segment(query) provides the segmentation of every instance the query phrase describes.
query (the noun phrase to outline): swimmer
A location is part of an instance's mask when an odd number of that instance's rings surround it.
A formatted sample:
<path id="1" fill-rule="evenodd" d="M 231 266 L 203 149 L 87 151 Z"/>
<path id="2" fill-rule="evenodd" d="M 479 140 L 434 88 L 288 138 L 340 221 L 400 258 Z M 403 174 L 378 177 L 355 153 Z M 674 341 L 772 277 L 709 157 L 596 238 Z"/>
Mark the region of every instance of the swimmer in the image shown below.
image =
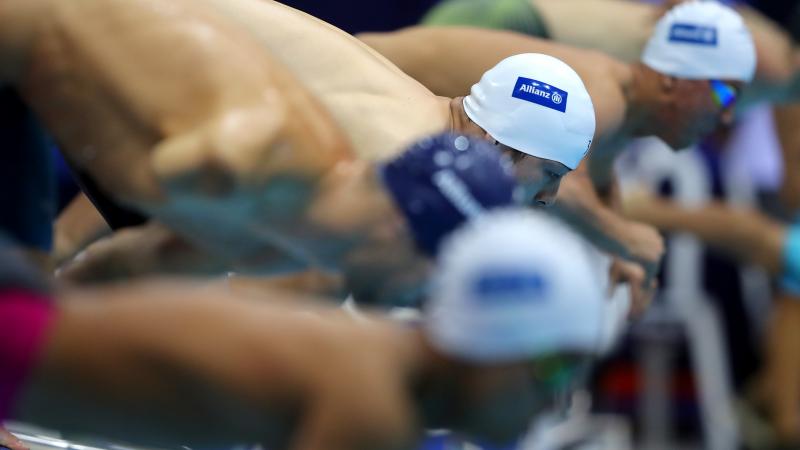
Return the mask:
<path id="1" fill-rule="evenodd" d="M 425 26 L 468 26 L 508 30 L 575 47 L 597 50 L 627 63 L 635 63 L 639 60 L 659 17 L 672 7 L 686 0 L 654 2 L 615 0 L 447 0 L 438 3 L 421 21 Z M 772 21 L 744 2 L 727 2 L 740 14 L 752 34 L 757 55 L 757 63 L 754 82 L 746 87 L 737 108 L 766 100 L 782 102 L 798 99 L 797 82 L 798 73 L 797 56 L 791 36 Z"/>
<path id="2" fill-rule="evenodd" d="M 483 89 L 482 72 L 502 59 L 519 52 L 539 52 L 552 55 L 566 62 L 579 73 L 592 97 L 597 119 L 597 129 L 587 165 L 589 180 L 580 171 L 566 178 L 557 206 L 559 211 L 583 228 L 592 242 L 607 252 L 641 264 L 651 276 L 656 272 L 663 252 L 663 240 L 652 227 L 625 219 L 608 207 L 617 202 L 613 163 L 632 138 L 643 136 L 657 136 L 674 149 L 686 148 L 714 129 L 719 122 L 731 122 L 737 94 L 752 77 L 756 62 L 752 39 L 741 19 L 734 11 L 715 2 L 693 2 L 674 8 L 659 21 L 645 49 L 640 63 L 627 64 L 599 53 L 537 39 L 510 32 L 458 27 L 416 27 L 393 33 L 360 35 L 361 39 L 439 95 L 452 96 L 472 91 L 465 103 Z M 705 30 L 713 34 L 712 39 L 704 34 L 680 35 L 685 30 Z"/>
<path id="3" fill-rule="evenodd" d="M 0 399 L 2 417 L 24 420 L 70 432 L 80 432 L 147 445 L 218 446 L 257 442 L 268 448 L 319 450 L 412 447 L 425 428 L 449 428 L 464 436 L 494 442 L 510 442 L 527 430 L 531 420 L 576 382 L 587 362 L 597 354 L 604 300 L 580 242 L 567 228 L 538 211 L 489 212 L 449 236 L 440 253 L 428 303 L 418 325 L 391 322 L 381 316 L 366 314 L 357 318 L 342 310 L 311 303 L 262 302 L 203 285 L 150 281 L 56 293 L 58 302 L 50 303 L 51 294 L 5 281 L 0 292 L 0 320 L 20 326 L 1 328 L 0 333 L 15 339 L 0 339 L 0 361 L 18 361 L 13 370 L 1 371 L 2 385 L 16 387 Z M 16 266 L 3 262 L 2 269 Z"/>
<path id="4" fill-rule="evenodd" d="M 241 263 L 238 270 L 266 271 L 277 262 L 285 270 L 318 266 L 340 268 L 353 239 L 386 224 L 390 219 L 371 165 L 399 157 L 406 147 L 434 132 L 449 130 L 490 137 L 466 118 L 461 101 L 437 97 L 358 40 L 321 21 L 276 2 L 253 0 L 176 1 L 163 8 L 164 0 L 86 0 L 71 2 L 17 0 L 5 3 L 0 13 L 3 46 L 0 56 L 6 81 L 14 84 L 60 142 L 71 164 L 88 174 L 115 201 L 155 219 L 186 241 L 180 248 L 195 247 L 206 254 Z M 551 204 L 561 176 L 577 164 L 586 152 L 595 128 L 591 101 L 579 77 L 562 62 L 550 58 L 543 64 L 515 66 L 500 71 L 511 88 L 519 78 L 544 79 L 569 94 L 570 113 L 515 97 L 518 115 L 506 114 L 508 131 L 519 138 L 520 148 L 507 149 L 518 162 L 516 171 L 532 201 Z M 569 122 L 573 131 L 530 130 L 529 122 L 548 123 L 558 117 Z M 560 155 L 556 161 L 542 157 L 538 151 Z M 169 54 L 143 50 L 169 46 Z"/>

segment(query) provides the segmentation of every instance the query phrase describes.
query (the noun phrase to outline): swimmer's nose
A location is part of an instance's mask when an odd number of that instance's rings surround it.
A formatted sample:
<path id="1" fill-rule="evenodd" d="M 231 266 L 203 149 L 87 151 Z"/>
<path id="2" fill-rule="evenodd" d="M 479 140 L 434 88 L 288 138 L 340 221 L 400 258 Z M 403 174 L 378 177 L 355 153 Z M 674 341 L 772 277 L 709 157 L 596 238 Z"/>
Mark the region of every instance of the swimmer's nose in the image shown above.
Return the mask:
<path id="1" fill-rule="evenodd" d="M 550 185 L 542 189 L 534 198 L 534 205 L 538 207 L 551 207 L 555 202 L 557 194 L 560 184 L 560 179 L 559 182 L 550 183 Z"/>
<path id="2" fill-rule="evenodd" d="M 534 200 L 535 206 L 542 207 L 549 207 L 553 205 L 556 197 L 555 192 L 550 193 L 541 193 L 536 196 Z"/>

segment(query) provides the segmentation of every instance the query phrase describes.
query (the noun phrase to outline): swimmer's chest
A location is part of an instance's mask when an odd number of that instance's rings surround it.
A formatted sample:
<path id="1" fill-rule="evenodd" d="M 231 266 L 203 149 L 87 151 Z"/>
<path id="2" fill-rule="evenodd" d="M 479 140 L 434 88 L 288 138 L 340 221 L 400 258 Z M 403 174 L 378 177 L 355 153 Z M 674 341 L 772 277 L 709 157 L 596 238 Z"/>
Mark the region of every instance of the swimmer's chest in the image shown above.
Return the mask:
<path id="1" fill-rule="evenodd" d="M 301 82 L 331 113 L 353 143 L 356 151 L 361 157 L 378 160 L 393 156 L 415 140 L 444 129 L 448 125 L 447 111 L 442 102 L 425 88 L 354 37 L 326 23 L 306 14 L 275 2 L 259 0 L 203 0 L 251 32 L 264 47 L 290 70 Z"/>

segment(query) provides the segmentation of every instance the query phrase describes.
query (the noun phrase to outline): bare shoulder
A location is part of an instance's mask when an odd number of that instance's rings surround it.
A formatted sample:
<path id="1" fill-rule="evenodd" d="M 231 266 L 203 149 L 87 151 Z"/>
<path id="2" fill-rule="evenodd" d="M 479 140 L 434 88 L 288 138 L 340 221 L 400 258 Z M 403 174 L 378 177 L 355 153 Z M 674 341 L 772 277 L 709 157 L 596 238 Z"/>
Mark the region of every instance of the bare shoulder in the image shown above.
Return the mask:
<path id="1" fill-rule="evenodd" d="M 382 345 L 383 338 L 380 334 L 369 336 L 365 334 L 363 338 L 373 337 L 372 341 L 359 341 L 360 345 L 352 342 L 345 353 L 338 352 L 329 354 L 338 360 L 336 364 L 329 362 L 322 371 L 314 401 L 315 409 L 309 415 L 310 434 L 323 433 L 329 434 L 329 439 L 341 443 L 342 448 L 387 449 L 406 448 L 419 431 L 411 398 L 408 394 L 405 373 L 392 355 L 391 346 Z"/>
<path id="2" fill-rule="evenodd" d="M 612 134 L 621 126 L 625 116 L 627 105 L 624 90 L 624 86 L 631 73 L 630 66 L 612 57 L 600 52 L 580 49 L 582 54 L 577 64 L 573 67 L 581 77 L 592 99 L 596 117 L 596 127 L 595 140 L 603 139 L 607 135 Z"/>

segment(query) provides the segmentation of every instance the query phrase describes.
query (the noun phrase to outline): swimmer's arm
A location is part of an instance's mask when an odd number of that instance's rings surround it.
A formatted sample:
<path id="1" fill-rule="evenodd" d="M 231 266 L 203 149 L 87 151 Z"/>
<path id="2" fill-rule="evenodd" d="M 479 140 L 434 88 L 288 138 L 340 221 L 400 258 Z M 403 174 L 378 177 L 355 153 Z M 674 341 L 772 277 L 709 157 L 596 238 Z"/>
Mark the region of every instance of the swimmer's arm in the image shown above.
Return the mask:
<path id="1" fill-rule="evenodd" d="M 247 442 L 260 442 L 273 424 L 264 421 L 270 414 L 293 402 L 298 389 L 295 375 L 278 361 L 284 353 L 274 351 L 278 338 L 267 324 L 273 316 L 261 303 L 239 300 L 221 289 L 200 285 L 151 282 L 60 295 L 57 312 L 38 366 L 14 409 L 13 418 L 55 428 L 61 431 L 97 435 L 124 441 L 153 445 L 218 447 Z"/>
<path id="2" fill-rule="evenodd" d="M 90 245 L 75 258 L 62 266 L 57 273 L 61 280 L 78 283 L 104 282 L 150 275 L 220 275 L 231 269 L 231 265 L 202 251 L 184 240 L 162 225 L 152 221 L 146 225 L 123 229 Z"/>
<path id="3" fill-rule="evenodd" d="M 594 244 L 608 253 L 642 264 L 650 278 L 657 272 L 664 249 L 663 240 L 658 232 L 645 225 L 627 220 L 606 205 L 599 196 L 586 171 L 584 163 L 575 171 L 566 176 L 562 182 L 557 201 L 554 206 L 555 213 L 571 223 Z"/>
<path id="4" fill-rule="evenodd" d="M 549 53 L 554 48 L 545 41 L 509 31 L 483 29 L 468 27 L 426 27 L 413 27 L 389 33 L 363 33 L 357 37 L 400 68 L 404 72 L 422 84 L 436 95 L 452 98 L 469 94 L 471 86 L 478 81 L 486 71 L 505 58 L 520 53 Z"/>
<path id="5" fill-rule="evenodd" d="M 148 225 L 125 228 L 90 245 L 75 258 L 63 265 L 58 272 L 58 277 L 65 281 L 80 283 L 102 282 L 152 275 L 187 275 L 220 276 L 232 271 L 244 274 L 261 275 L 280 274 L 302 270 L 303 266 L 271 246 L 261 245 L 257 254 L 249 261 L 227 259 L 219 255 L 213 255 L 187 241 L 168 228 L 152 220 Z M 315 284 L 306 278 L 286 282 L 302 292 L 320 295 L 327 295 L 333 293 L 322 289 L 329 287 L 333 289 L 332 284 L 325 284 L 326 278 Z M 259 289 L 281 287 L 265 281 Z M 299 289 L 301 284 L 307 282 L 303 289 Z"/>
<path id="6" fill-rule="evenodd" d="M 261 292 L 272 292 L 276 290 L 287 291 L 299 294 L 345 299 L 346 293 L 343 278 L 339 275 L 312 269 L 303 272 L 271 276 L 251 276 L 231 275 L 227 281 L 232 291 L 257 295 Z"/>
<path id="7" fill-rule="evenodd" d="M 800 129 L 797 125 L 800 118 L 800 103 L 775 107 L 776 126 L 781 147 L 784 165 L 784 180 L 779 192 L 784 207 L 792 214 L 800 213 Z"/>
<path id="8" fill-rule="evenodd" d="M 100 238 L 112 233 L 110 227 L 85 194 L 79 193 L 62 212 L 55 223 L 54 232 L 55 236 L 53 258 L 57 265 L 71 258 L 88 245 Z"/>
<path id="9" fill-rule="evenodd" d="M 632 194 L 625 199 L 624 206 L 626 214 L 630 217 L 650 224 L 664 231 L 692 233 L 705 243 L 727 252 L 743 262 L 760 265 L 774 274 L 780 274 L 783 266 L 783 243 L 786 231 L 781 225 L 752 210 L 731 208 L 721 203 L 713 203 L 697 208 L 685 208 L 671 201 L 640 194 Z"/>

